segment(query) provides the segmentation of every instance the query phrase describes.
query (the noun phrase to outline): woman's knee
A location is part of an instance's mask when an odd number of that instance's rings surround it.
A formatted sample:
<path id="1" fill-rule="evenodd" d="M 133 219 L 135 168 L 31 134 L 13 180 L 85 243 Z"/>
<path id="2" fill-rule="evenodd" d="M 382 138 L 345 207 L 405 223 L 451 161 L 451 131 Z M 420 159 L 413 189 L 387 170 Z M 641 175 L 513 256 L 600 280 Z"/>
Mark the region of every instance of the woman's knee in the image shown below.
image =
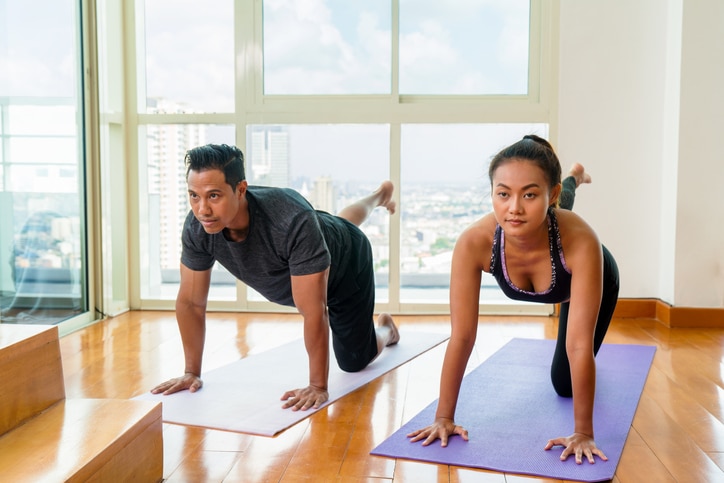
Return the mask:
<path id="1" fill-rule="evenodd" d="M 557 394 L 562 397 L 572 397 L 572 384 L 570 374 L 570 368 L 567 360 L 563 360 L 559 357 L 555 357 L 551 366 L 551 370 L 550 374 L 553 387 Z"/>
<path id="2" fill-rule="evenodd" d="M 570 378 L 563 378 L 552 376 L 552 384 L 557 395 L 561 397 L 572 398 L 572 387 L 571 383 Z"/>

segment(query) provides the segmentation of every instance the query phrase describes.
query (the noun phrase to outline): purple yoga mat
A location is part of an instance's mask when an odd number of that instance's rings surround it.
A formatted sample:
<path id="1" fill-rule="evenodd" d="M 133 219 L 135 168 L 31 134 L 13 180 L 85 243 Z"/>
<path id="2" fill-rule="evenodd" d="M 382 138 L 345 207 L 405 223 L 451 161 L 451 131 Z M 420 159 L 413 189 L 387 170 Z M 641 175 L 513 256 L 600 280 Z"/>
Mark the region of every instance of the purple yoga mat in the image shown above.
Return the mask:
<path id="1" fill-rule="evenodd" d="M 594 482 L 613 479 L 655 351 L 655 346 L 603 344 L 597 356 L 597 383 L 594 416 L 597 446 L 607 455 L 608 461 L 597 459 L 593 466 L 585 460 L 578 466 L 572 456 L 563 462 L 559 460 L 562 447 L 555 447 L 547 452 L 543 449 L 549 439 L 573 433 L 572 399 L 557 397 L 550 382 L 550 367 L 555 341 L 547 340 L 513 339 L 464 378 L 456 412 L 456 421 L 469 431 L 469 442 L 457 436 L 450 439 L 447 447 L 443 449 L 438 441 L 426 447 L 409 441 L 405 434 L 432 424 L 437 405 L 436 400 L 373 450 L 370 454 L 390 457 L 560 479 Z"/>

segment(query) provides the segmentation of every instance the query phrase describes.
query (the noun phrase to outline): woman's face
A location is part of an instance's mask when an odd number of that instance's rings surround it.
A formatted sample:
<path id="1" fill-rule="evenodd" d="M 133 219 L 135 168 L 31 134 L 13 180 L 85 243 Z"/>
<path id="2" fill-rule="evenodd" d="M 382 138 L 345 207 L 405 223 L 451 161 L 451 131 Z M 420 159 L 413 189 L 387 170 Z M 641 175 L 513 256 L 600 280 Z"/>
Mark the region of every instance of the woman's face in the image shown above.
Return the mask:
<path id="1" fill-rule="evenodd" d="M 508 236 L 523 235 L 533 233 L 540 228 L 541 224 L 546 222 L 547 209 L 556 202 L 560 189 L 560 185 L 551 189 L 543 170 L 532 162 L 524 159 L 512 159 L 497 167 L 493 175 L 492 182 L 492 203 L 496 219 Z"/>

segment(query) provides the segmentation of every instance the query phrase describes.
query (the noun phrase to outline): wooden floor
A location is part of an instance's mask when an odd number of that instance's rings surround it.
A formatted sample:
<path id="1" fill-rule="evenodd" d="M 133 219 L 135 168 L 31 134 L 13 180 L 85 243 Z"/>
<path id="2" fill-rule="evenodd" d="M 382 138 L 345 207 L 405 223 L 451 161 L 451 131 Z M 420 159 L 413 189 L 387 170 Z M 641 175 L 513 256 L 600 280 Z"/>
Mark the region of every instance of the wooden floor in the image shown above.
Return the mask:
<path id="1" fill-rule="evenodd" d="M 274 438 L 164 424 L 164 476 L 167 482 L 329 482 L 528 482 L 552 480 L 371 456 L 370 451 L 438 396 L 438 383 L 445 343 L 330 405 Z M 724 482 L 724 329 L 669 329 L 656 321 L 645 319 L 614 319 L 605 342 L 656 345 L 658 349 L 617 472 L 613 482 Z M 183 368 L 182 350 L 173 312 L 130 312 L 63 337 L 61 342 L 67 398 L 132 398 L 171 376 L 178 376 Z M 209 314 L 204 370 L 209 370 L 302 336 L 301 321 L 296 314 Z M 473 364 L 482 361 L 513 337 L 554 338 L 557 324 L 552 317 L 490 317 L 481 317 Z M 449 333 L 448 318 L 440 316 L 407 316 L 395 318 L 402 327 Z M 389 404 L 392 398 L 404 404 Z"/>

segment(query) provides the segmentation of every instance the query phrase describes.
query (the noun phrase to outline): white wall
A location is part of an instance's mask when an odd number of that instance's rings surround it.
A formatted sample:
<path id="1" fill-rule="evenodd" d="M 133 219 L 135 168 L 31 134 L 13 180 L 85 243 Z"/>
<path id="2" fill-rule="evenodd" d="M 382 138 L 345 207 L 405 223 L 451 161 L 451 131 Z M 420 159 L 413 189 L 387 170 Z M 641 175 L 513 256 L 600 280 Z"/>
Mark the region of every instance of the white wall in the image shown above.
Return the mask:
<path id="1" fill-rule="evenodd" d="M 724 307 L 724 164 L 719 139 L 724 133 L 724 98 L 724 40 L 724 2 L 717 0 L 612 0 L 591 2 L 560 0 L 559 125 L 556 145 L 565 168 L 575 161 L 583 162 L 593 176 L 593 184 L 580 189 L 575 208 L 590 222 L 617 259 L 622 278 L 621 297 L 657 298 L 678 306 L 703 307 Z"/>
<path id="2" fill-rule="evenodd" d="M 682 0 L 672 0 L 667 3 L 667 31 L 665 48 L 666 66 L 663 75 L 665 79 L 664 110 L 663 150 L 660 171 L 662 175 L 662 191 L 660 217 L 659 244 L 660 242 L 659 265 L 664 268 L 659 279 L 659 298 L 673 304 L 676 280 L 675 273 L 671 261 L 676 259 L 676 216 L 671 215 L 677 213 L 679 141 L 681 49 L 682 25 Z"/>
<path id="3" fill-rule="evenodd" d="M 724 4 L 721 0 L 684 0 L 683 8 L 681 90 L 677 218 L 675 271 L 677 280 L 675 294 L 676 304 L 699 307 L 724 307 Z"/>

